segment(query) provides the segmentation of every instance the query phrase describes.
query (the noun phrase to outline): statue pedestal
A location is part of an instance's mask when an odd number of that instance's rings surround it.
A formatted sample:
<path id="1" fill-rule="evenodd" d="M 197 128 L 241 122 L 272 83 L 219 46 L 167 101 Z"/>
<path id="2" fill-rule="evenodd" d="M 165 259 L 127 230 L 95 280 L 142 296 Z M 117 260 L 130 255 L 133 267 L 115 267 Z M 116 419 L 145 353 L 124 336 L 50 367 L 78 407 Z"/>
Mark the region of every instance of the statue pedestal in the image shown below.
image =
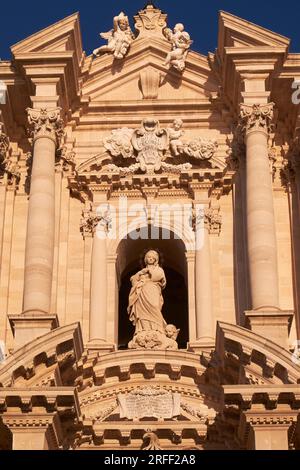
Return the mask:
<path id="1" fill-rule="evenodd" d="M 113 352 L 117 349 L 115 344 L 104 342 L 106 341 L 98 340 L 93 340 L 86 344 L 85 349 L 89 355 L 91 352 L 91 354 L 95 353 L 99 355 L 105 353 L 109 353 Z"/>
<path id="2" fill-rule="evenodd" d="M 214 349 L 215 351 L 215 340 L 212 338 L 202 338 L 198 340 L 193 342 L 188 343 L 188 351 L 193 352 L 197 354 L 205 353 L 206 354 L 210 354 Z"/>

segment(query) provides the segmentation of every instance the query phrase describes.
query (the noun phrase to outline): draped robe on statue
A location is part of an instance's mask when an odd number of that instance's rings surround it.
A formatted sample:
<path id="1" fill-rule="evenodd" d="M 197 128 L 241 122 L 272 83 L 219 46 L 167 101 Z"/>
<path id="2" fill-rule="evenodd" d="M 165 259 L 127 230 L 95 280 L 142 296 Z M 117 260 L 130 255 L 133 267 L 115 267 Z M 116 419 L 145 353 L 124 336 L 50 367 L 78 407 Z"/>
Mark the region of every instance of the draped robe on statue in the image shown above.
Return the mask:
<path id="1" fill-rule="evenodd" d="M 128 311 L 130 320 L 136 326 L 135 334 L 144 331 L 154 330 L 165 334 L 165 328 L 167 324 L 162 315 L 163 300 L 162 291 L 166 285 L 166 280 L 164 270 L 158 266 L 154 266 L 141 270 L 131 278 L 132 288 L 129 297 L 129 304 Z"/>

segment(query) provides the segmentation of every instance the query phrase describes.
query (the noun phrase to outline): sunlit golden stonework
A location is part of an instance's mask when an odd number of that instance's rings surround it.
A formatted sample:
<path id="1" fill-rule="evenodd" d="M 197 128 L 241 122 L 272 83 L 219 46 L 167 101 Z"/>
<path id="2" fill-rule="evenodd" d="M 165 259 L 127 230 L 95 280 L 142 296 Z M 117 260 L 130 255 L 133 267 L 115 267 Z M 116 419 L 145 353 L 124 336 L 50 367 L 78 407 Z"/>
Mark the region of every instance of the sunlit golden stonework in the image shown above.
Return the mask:
<path id="1" fill-rule="evenodd" d="M 187 450 L 300 449 L 300 360 L 297 340 L 300 336 L 300 139 L 299 95 L 295 81 L 300 80 L 300 54 L 289 53 L 289 39 L 224 12 L 220 13 L 217 51 L 206 56 L 193 51 L 193 30 L 186 24 L 169 25 L 167 15 L 150 3 L 132 19 L 124 12 L 112 12 L 112 29 L 96 39 L 93 55 L 83 53 L 78 13 L 68 17 L 11 47 L 12 61 L 0 61 L 0 247 L 1 265 L 0 288 L 0 449 L 104 449 Z"/>

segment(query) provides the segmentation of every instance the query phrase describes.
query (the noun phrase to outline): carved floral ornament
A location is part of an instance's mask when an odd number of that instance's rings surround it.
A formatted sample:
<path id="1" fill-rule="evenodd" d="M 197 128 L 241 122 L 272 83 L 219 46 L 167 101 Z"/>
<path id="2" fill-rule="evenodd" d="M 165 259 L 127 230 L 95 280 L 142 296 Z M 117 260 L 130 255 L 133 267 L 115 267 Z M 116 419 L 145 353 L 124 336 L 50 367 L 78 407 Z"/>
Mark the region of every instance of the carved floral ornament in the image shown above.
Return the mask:
<path id="1" fill-rule="evenodd" d="M 47 109 L 46 108 L 36 109 L 28 108 L 27 111 L 28 116 L 28 120 L 31 130 L 31 134 L 34 140 L 43 137 L 47 137 L 55 141 L 56 145 L 59 147 L 64 134 L 63 125 L 63 121 L 61 117 L 61 108 Z"/>
<path id="2" fill-rule="evenodd" d="M 253 131 L 263 131 L 269 134 L 272 129 L 272 123 L 274 116 L 274 103 L 270 103 L 265 105 L 255 104 L 252 105 L 242 104 L 240 108 L 240 123 L 242 130 L 246 133 Z"/>
<path id="3" fill-rule="evenodd" d="M 4 131 L 4 124 L 0 121 L 0 170 L 2 170 L 3 174 L 7 176 L 8 184 L 12 184 L 20 180 L 20 168 L 17 162 L 13 161 L 12 157 L 9 154 L 9 150 L 10 142 L 8 137 Z"/>
<path id="4" fill-rule="evenodd" d="M 148 118 L 143 120 L 140 129 L 135 129 L 123 128 L 112 131 L 111 135 L 104 140 L 104 146 L 112 158 L 116 163 L 109 164 L 106 169 L 111 172 L 115 172 L 123 176 L 133 174 L 138 171 L 149 174 L 154 174 L 163 171 L 173 173 L 179 173 L 192 168 L 191 161 L 199 164 L 212 159 L 216 151 L 218 146 L 217 142 L 201 138 L 196 138 L 190 141 L 183 141 L 182 137 L 184 133 L 182 129 L 183 123 L 180 119 L 175 120 L 172 128 L 161 128 L 159 121 L 153 118 Z M 126 167 L 121 165 L 128 160 L 132 160 L 132 164 Z"/>
<path id="5" fill-rule="evenodd" d="M 192 44 L 190 36 L 184 29 L 184 25 L 180 23 L 176 24 L 173 31 L 167 27 L 167 16 L 151 2 L 148 2 L 143 9 L 134 17 L 135 23 L 135 28 L 138 32 L 137 37 L 133 32 L 130 26 L 128 16 L 123 12 L 113 18 L 113 27 L 109 32 L 100 33 L 100 37 L 107 40 L 107 44 L 98 48 L 93 51 L 93 55 L 97 57 L 101 54 L 106 53 L 111 53 L 117 61 L 124 59 L 128 52 L 133 41 L 145 37 L 156 36 L 165 37 L 171 45 L 171 51 L 167 56 L 164 64 L 174 68 L 181 73 L 185 70 L 187 55 Z"/>

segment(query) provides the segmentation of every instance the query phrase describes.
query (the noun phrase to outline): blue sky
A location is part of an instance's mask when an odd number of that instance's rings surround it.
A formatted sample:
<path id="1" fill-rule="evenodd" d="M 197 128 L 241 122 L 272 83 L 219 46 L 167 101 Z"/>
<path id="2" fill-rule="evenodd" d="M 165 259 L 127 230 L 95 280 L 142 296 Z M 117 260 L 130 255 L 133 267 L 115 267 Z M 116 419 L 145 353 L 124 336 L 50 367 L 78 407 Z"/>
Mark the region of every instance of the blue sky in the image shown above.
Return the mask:
<path id="1" fill-rule="evenodd" d="M 102 43 L 98 36 L 99 32 L 111 29 L 113 16 L 123 10 L 131 17 L 146 4 L 146 0 L 102 0 L 94 1 L 86 0 L 82 1 L 74 0 L 69 1 L 57 0 L 25 0 L 1 2 L 1 14 L 0 55 L 1 59 L 10 59 L 10 46 L 49 25 L 77 11 L 80 12 L 84 51 L 88 54 Z M 214 0 L 158 0 L 154 2 L 163 10 L 169 14 L 169 25 L 173 26 L 176 22 L 183 22 L 194 40 L 193 49 L 205 54 L 209 51 L 214 51 L 217 45 L 218 17 L 218 10 L 225 10 L 288 37 L 292 40 L 291 51 L 300 53 L 300 29 L 299 25 L 300 9 L 299 0 L 278 1 L 252 0 L 247 2 L 242 0 L 226 0 L 222 1 Z"/>

